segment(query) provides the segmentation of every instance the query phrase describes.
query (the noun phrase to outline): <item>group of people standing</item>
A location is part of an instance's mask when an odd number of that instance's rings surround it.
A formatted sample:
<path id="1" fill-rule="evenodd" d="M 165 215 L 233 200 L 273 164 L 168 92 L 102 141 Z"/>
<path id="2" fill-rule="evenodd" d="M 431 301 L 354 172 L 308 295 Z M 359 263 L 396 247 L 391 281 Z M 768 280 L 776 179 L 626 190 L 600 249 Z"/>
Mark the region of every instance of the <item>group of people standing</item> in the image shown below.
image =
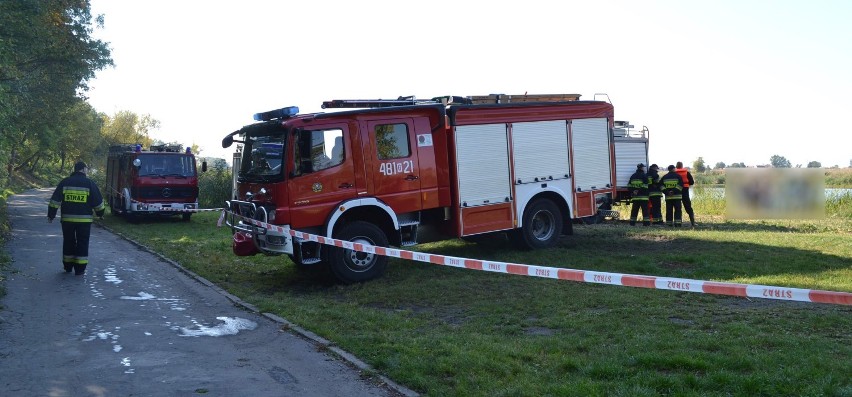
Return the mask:
<path id="1" fill-rule="evenodd" d="M 644 227 L 653 224 L 663 225 L 662 208 L 662 200 L 665 195 L 666 209 L 665 223 L 669 226 L 680 227 L 682 223 L 682 211 L 685 210 L 689 217 L 691 226 L 695 227 L 695 220 L 688 188 L 695 183 L 690 171 L 683 167 L 682 161 L 667 167 L 668 173 L 660 177 L 657 164 L 651 164 L 646 173 L 644 163 L 639 163 L 636 170 L 629 179 L 628 185 L 631 190 L 631 206 L 630 225 L 636 225 L 640 210 Z"/>

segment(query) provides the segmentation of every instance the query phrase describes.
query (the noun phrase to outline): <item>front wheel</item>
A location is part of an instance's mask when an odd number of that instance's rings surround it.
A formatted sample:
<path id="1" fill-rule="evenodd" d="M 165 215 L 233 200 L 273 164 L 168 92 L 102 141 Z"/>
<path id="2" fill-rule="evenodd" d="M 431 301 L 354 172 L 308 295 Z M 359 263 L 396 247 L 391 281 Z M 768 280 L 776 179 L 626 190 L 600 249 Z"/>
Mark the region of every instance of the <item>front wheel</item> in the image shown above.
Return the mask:
<path id="1" fill-rule="evenodd" d="M 523 226 L 519 229 L 515 230 L 514 242 L 520 249 L 537 249 L 550 247 L 556 243 L 562 232 L 563 223 L 562 214 L 558 207 L 553 201 L 546 199 L 537 199 L 529 204 L 524 212 L 523 219 Z"/>
<path id="2" fill-rule="evenodd" d="M 380 277 L 384 274 L 389 259 L 385 256 L 336 247 L 325 247 L 329 252 L 328 265 L 335 277 L 342 282 L 348 284 L 366 281 Z M 341 240 L 368 245 L 385 247 L 389 244 L 387 237 L 381 229 L 373 224 L 361 221 L 356 221 L 345 225 L 335 233 L 334 238 Z"/>

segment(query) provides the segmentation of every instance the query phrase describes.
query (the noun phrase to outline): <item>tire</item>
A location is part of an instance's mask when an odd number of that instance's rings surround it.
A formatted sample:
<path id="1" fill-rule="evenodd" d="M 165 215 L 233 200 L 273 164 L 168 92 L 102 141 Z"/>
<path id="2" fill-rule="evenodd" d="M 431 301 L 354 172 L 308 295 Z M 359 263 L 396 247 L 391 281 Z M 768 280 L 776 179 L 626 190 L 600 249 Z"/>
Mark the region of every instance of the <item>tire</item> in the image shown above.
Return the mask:
<path id="1" fill-rule="evenodd" d="M 388 258 L 381 255 L 365 253 L 338 247 L 324 246 L 328 253 L 328 266 L 335 277 L 341 282 L 347 284 L 368 281 L 382 276 L 386 270 Z M 388 245 L 388 238 L 378 226 L 364 221 L 356 221 L 345 225 L 333 235 L 336 239 L 384 247 Z"/>
<path id="2" fill-rule="evenodd" d="M 562 234 L 563 220 L 561 212 L 556 204 L 547 199 L 537 199 L 530 203 L 524 211 L 522 227 L 515 230 L 513 241 L 519 248 L 528 250 L 546 248 L 554 245 Z"/>
<path id="3" fill-rule="evenodd" d="M 124 214 L 116 204 L 118 202 L 120 202 L 120 198 L 111 196 L 110 199 L 110 210 L 111 214 L 118 217 L 122 217 Z"/>
<path id="4" fill-rule="evenodd" d="M 182 216 L 182 220 L 187 222 L 190 221 L 191 215 L 193 214 L 189 213 L 183 213 Z"/>

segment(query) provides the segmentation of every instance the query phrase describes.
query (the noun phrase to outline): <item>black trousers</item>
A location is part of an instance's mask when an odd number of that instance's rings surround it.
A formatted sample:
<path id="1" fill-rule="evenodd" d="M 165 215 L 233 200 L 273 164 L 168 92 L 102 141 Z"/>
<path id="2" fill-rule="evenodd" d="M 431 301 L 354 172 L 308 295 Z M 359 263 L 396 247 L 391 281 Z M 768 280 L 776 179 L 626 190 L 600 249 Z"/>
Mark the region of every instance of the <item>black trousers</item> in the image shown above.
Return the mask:
<path id="1" fill-rule="evenodd" d="M 85 270 L 88 263 L 88 251 L 91 228 L 91 222 L 61 222 L 63 234 L 63 264 L 66 271 L 70 271 L 72 267 L 77 274 L 82 274 Z"/>
<path id="2" fill-rule="evenodd" d="M 687 188 L 683 188 L 682 195 L 682 202 L 683 208 L 688 215 L 689 215 L 691 219 L 694 217 L 694 213 L 692 208 L 690 195 L 688 186 Z"/>
<path id="3" fill-rule="evenodd" d="M 630 225 L 634 225 L 637 221 L 638 215 L 641 209 L 643 220 L 643 225 L 650 225 L 648 202 L 647 200 L 635 200 L 635 198 L 632 202 L 630 222 Z"/>
<path id="4" fill-rule="evenodd" d="M 666 223 L 670 226 L 682 226 L 682 217 L 681 200 L 672 199 L 670 200 L 666 200 Z"/>
<path id="5" fill-rule="evenodd" d="M 662 195 L 658 196 L 650 196 L 649 201 L 649 209 L 650 215 L 652 222 L 661 224 L 663 223 L 662 206 Z"/>

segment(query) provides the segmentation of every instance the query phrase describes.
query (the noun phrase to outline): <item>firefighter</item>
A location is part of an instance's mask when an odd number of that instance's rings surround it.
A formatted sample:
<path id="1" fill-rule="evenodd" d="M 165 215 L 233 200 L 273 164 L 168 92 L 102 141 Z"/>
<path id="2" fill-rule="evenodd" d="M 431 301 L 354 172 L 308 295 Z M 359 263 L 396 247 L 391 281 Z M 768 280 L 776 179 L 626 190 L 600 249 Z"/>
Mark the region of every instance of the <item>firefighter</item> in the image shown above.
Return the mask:
<path id="1" fill-rule="evenodd" d="M 658 164 L 652 164 L 648 169 L 647 178 L 648 176 L 649 206 L 649 212 L 652 223 L 656 225 L 662 225 L 663 223 L 661 203 L 662 199 L 662 191 L 659 183 L 660 177 L 658 171 Z"/>
<path id="2" fill-rule="evenodd" d="M 265 158 L 264 152 L 259 149 L 253 149 L 252 151 L 250 173 L 262 173 L 270 170 L 271 166 L 270 165 Z"/>
<path id="3" fill-rule="evenodd" d="M 668 226 L 680 227 L 682 224 L 682 213 L 681 202 L 684 195 L 683 190 L 684 183 L 680 175 L 675 170 L 675 165 L 669 165 L 667 174 L 660 179 L 660 183 L 662 190 L 665 195 L 666 207 L 666 222 Z"/>
<path id="4" fill-rule="evenodd" d="M 631 210 L 630 225 L 633 226 L 636 224 L 638 213 L 641 210 L 643 218 L 643 226 L 650 226 L 650 221 L 648 211 L 648 178 L 645 172 L 645 165 L 642 163 L 637 164 L 637 169 L 631 176 L 628 182 L 628 185 L 631 190 L 631 199 L 632 205 Z"/>
<path id="5" fill-rule="evenodd" d="M 676 172 L 681 178 L 683 182 L 683 196 L 682 201 L 683 207 L 690 219 L 691 226 L 696 227 L 693 209 L 691 204 L 691 200 L 689 192 L 689 187 L 695 184 L 693 177 L 689 171 L 684 167 L 682 162 L 678 161 L 676 164 Z"/>
<path id="6" fill-rule="evenodd" d="M 88 250 L 91 227 L 93 220 L 93 210 L 101 219 L 105 211 L 105 204 L 96 183 L 85 176 L 88 169 L 84 162 L 80 161 L 74 165 L 74 171 L 71 175 L 60 182 L 51 197 L 48 207 L 48 222 L 52 223 L 57 213 L 61 209 L 61 223 L 63 235 L 63 264 L 65 273 L 70 273 L 73 269 L 76 275 L 84 275 L 88 262 Z"/>

